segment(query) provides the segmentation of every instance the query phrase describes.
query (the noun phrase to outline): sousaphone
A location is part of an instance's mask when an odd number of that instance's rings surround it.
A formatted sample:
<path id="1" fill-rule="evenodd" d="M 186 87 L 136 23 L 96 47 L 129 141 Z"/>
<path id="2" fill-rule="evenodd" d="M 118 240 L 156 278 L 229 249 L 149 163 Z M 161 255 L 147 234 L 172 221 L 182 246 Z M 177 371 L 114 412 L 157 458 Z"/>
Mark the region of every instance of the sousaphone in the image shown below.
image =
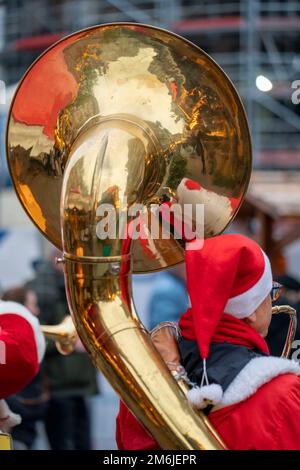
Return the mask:
<path id="1" fill-rule="evenodd" d="M 234 86 L 216 63 L 200 49 L 183 38 L 164 30 L 140 24 L 119 23 L 97 26 L 76 33 L 58 42 L 40 56 L 23 77 L 12 102 L 7 133 L 7 148 L 10 171 L 18 197 L 28 215 L 42 233 L 63 252 L 66 286 L 69 305 L 78 334 L 96 366 L 107 378 L 116 392 L 156 440 L 163 449 L 222 449 L 224 444 L 202 413 L 195 412 L 188 403 L 183 392 L 166 367 L 134 310 L 131 289 L 131 274 L 156 271 L 170 267 L 184 261 L 184 249 L 175 229 L 167 229 L 163 217 L 156 211 L 154 219 L 158 235 L 154 238 L 146 223 L 152 213 L 149 207 L 192 203 L 193 208 L 198 204 L 204 204 L 204 237 L 211 237 L 221 233 L 234 217 L 246 192 L 251 172 L 251 144 L 245 112 Z M 127 233 L 137 217 L 129 209 L 138 204 L 144 207 L 139 216 L 139 229 L 145 235 L 133 240 Z M 107 230 L 111 215 L 117 230 Z M 113 209 L 113 215 L 101 212 L 103 206 Z M 196 215 L 192 210 L 191 225 Z"/>

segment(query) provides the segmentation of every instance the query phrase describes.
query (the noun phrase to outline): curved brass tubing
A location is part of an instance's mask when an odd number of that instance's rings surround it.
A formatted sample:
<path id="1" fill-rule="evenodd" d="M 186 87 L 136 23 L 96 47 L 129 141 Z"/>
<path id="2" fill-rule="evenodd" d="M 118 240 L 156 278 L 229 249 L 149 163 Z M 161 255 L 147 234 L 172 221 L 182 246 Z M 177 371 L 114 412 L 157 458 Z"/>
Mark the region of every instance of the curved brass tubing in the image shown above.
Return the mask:
<path id="1" fill-rule="evenodd" d="M 68 298 L 76 328 L 83 343 L 91 355 L 95 364 L 110 381 L 115 390 L 132 411 L 155 438 L 163 449 L 223 449 L 224 445 L 202 414 L 198 415 L 189 405 L 182 391 L 168 370 L 152 343 L 150 336 L 138 319 L 131 300 L 131 271 L 130 254 L 131 244 L 129 239 L 110 239 L 102 240 L 97 237 L 95 227 L 99 202 L 104 198 L 101 192 L 100 180 L 106 180 L 106 187 L 110 186 L 107 180 L 116 178 L 115 174 L 110 174 L 104 170 L 110 167 L 110 158 L 114 158 L 108 150 L 110 139 L 114 139 L 114 145 L 120 146 L 135 129 L 118 131 L 118 124 L 114 123 L 112 128 L 103 130 L 98 124 L 82 134 L 76 142 L 64 174 L 61 205 L 61 217 L 63 236 L 65 274 Z M 76 186 L 81 201 L 86 188 L 97 188 L 80 212 L 74 211 L 74 196 L 69 189 Z M 94 161 L 89 172 L 81 170 L 89 167 L 91 159 L 95 159 L 94 144 L 88 149 L 87 142 L 98 142 L 98 156 L 100 164 Z M 118 204 L 125 195 L 118 191 Z M 133 200 L 133 194 L 127 189 L 127 198 Z M 110 253 L 109 257 L 102 256 L 106 248 Z M 117 212 L 118 225 L 121 226 L 122 221 Z M 126 171 L 127 160 L 125 158 L 123 171 Z M 123 233 L 127 230 L 124 225 Z"/>

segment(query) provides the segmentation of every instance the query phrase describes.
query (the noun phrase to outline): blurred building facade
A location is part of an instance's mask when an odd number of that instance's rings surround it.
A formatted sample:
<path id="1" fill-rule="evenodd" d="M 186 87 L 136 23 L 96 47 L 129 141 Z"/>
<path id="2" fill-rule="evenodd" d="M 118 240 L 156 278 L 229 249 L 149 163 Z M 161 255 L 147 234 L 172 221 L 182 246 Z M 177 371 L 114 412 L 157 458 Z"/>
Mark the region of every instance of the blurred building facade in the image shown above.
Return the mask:
<path id="1" fill-rule="evenodd" d="M 11 243 L 8 237 L 14 236 L 14 231 L 21 228 L 21 239 L 25 230 L 31 230 L 33 238 L 35 230 L 30 221 L 25 217 L 12 188 L 6 164 L 5 145 L 5 128 L 10 102 L 17 84 L 29 66 L 45 49 L 64 36 L 80 29 L 102 23 L 127 21 L 146 23 L 166 28 L 183 36 L 195 43 L 211 55 L 222 67 L 237 87 L 247 110 L 253 142 L 254 166 L 258 168 L 275 169 L 300 169 L 300 104 L 292 103 L 293 86 L 299 82 L 299 102 L 300 96 L 300 2 L 293 0 L 124 0 L 0 0 L 0 243 Z M 41 253 L 45 250 L 45 242 L 39 242 Z"/>

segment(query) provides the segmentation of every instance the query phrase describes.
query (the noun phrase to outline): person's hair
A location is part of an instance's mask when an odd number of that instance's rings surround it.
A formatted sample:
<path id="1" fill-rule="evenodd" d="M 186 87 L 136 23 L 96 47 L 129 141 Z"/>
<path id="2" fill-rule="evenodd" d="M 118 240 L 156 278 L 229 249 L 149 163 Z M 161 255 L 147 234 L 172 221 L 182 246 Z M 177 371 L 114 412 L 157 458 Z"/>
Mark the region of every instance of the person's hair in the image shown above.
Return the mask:
<path id="1" fill-rule="evenodd" d="M 24 305 L 26 302 L 27 295 L 28 293 L 31 289 L 27 287 L 23 286 L 18 286 L 9 289 L 4 292 L 2 296 L 2 300 L 7 301 L 13 301 Z"/>

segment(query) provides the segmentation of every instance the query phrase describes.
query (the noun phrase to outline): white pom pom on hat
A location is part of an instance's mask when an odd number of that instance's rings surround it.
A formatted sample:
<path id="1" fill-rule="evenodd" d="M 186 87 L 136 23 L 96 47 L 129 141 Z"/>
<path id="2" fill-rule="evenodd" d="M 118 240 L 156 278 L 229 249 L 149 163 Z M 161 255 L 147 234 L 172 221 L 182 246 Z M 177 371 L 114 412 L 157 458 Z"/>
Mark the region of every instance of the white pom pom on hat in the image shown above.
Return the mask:
<path id="1" fill-rule="evenodd" d="M 215 405 L 221 402 L 223 394 L 223 391 L 221 386 L 217 384 L 213 383 L 213 384 L 202 386 L 196 386 L 189 390 L 187 394 L 187 398 L 189 402 L 194 408 L 199 409 L 203 409 L 210 405 Z"/>

